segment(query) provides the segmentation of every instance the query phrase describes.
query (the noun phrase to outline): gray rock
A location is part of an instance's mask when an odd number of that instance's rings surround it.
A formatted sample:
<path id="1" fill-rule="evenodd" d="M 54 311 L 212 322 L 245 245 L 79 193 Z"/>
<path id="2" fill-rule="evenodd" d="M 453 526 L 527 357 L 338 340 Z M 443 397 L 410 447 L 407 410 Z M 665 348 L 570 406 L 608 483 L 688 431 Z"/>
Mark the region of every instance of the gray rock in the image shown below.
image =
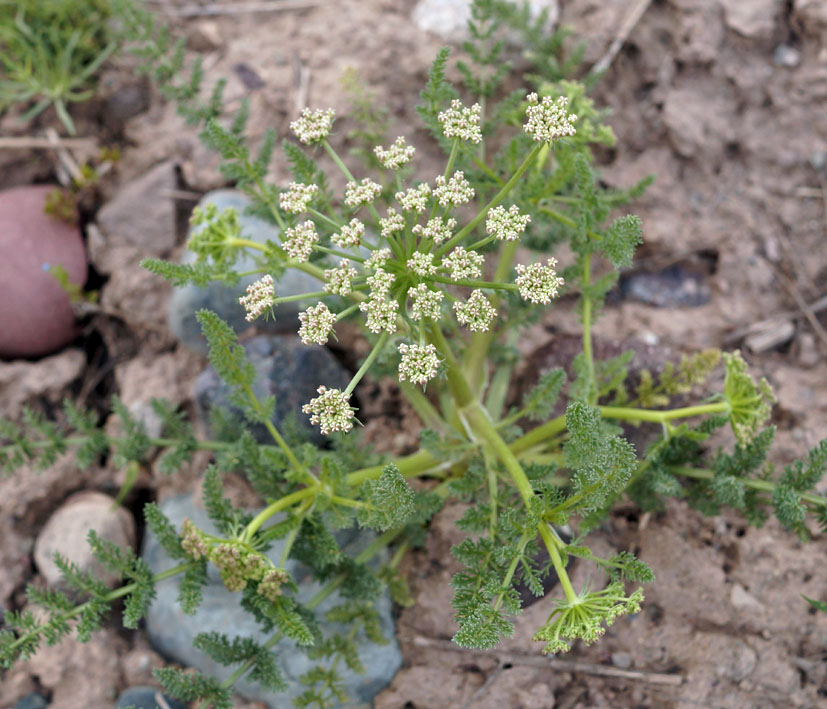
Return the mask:
<path id="1" fill-rule="evenodd" d="M 45 709 L 49 706 L 49 702 L 41 695 L 37 693 L 32 693 L 20 699 L 13 705 L 12 709 Z"/>
<path id="2" fill-rule="evenodd" d="M 127 707 L 133 707 L 140 709 L 187 709 L 187 705 L 164 694 L 158 689 L 154 687 L 144 686 L 130 687 L 121 693 L 115 705 L 115 709 L 123 709 Z M 163 705 L 158 702 L 155 696 L 161 696 L 164 703 Z"/>
<path id="3" fill-rule="evenodd" d="M 175 289 L 170 300 L 168 317 L 171 330 L 181 343 L 197 353 L 206 354 L 207 345 L 195 316 L 196 311 L 204 308 L 214 311 L 239 334 L 253 326 L 245 320 L 246 312 L 237 300 L 260 275 L 243 277 L 236 286 L 231 287 L 222 283 L 212 283 L 206 288 L 200 288 L 190 285 Z M 244 211 L 250 202 L 246 196 L 236 190 L 216 190 L 204 196 L 198 206 L 214 204 L 221 210 L 231 207 L 238 209 L 243 237 L 264 244 L 267 240 L 278 241 L 279 232 L 277 228 L 260 219 L 246 215 Z M 298 313 L 317 301 L 298 301 L 278 305 L 275 310 L 276 318 L 267 320 L 260 318 L 254 323 L 258 329 L 273 332 L 297 332 L 299 326 Z M 319 281 L 295 269 L 288 269 L 276 284 L 277 295 L 286 296 L 318 291 L 320 287 Z M 235 265 L 239 272 L 254 270 L 256 265 L 252 257 L 245 254 Z M 196 255 L 187 249 L 182 258 L 182 263 L 191 264 L 196 260 Z"/>
<path id="4" fill-rule="evenodd" d="M 699 307 L 708 303 L 711 297 L 710 288 L 703 277 L 676 264 L 658 272 L 634 272 L 621 277 L 620 292 L 624 298 L 638 301 L 658 307 Z"/>
<path id="5" fill-rule="evenodd" d="M 260 335 L 245 341 L 243 345 L 249 362 L 254 366 L 257 375 L 252 389 L 261 402 L 268 396 L 275 396 L 275 408 L 272 422 L 279 429 L 292 417 L 314 442 L 321 445 L 325 439 L 309 421 L 309 417 L 301 411 L 302 406 L 316 396 L 318 387 L 324 385 L 330 388 L 344 389 L 350 380 L 350 374 L 335 358 L 327 348 L 318 345 L 306 346 L 295 335 Z M 209 366 L 197 377 L 194 395 L 200 417 L 207 423 L 210 407 L 218 406 L 240 415 L 240 411 L 229 404 L 229 388 L 220 378 L 213 367 Z M 260 443 L 274 443 L 264 424 L 251 425 L 252 433 Z"/>
<path id="6" fill-rule="evenodd" d="M 468 29 L 467 24 L 470 17 L 471 0 L 419 0 L 412 13 L 412 18 L 415 24 L 423 31 L 434 33 L 447 40 L 460 41 L 468 37 Z M 558 0 L 527 0 L 532 18 L 537 18 L 544 9 L 548 11 L 547 21 L 549 25 L 553 25 L 557 22 L 560 12 Z"/>
<path id="7" fill-rule="evenodd" d="M 222 679 L 230 675 L 233 669 L 221 666 L 193 647 L 192 642 L 197 633 L 215 631 L 232 636 L 239 635 L 250 636 L 262 644 L 269 637 L 260 630 L 253 617 L 240 607 L 240 594 L 230 592 L 224 587 L 216 570 L 210 567 L 208 584 L 204 587 L 203 602 L 194 616 L 184 614 L 177 602 L 177 579 L 167 579 L 157 585 L 157 596 L 149 610 L 146 627 L 150 641 L 157 650 L 172 660 Z M 359 656 L 366 670 L 363 676 L 339 667 L 350 700 L 357 703 L 369 703 L 391 680 L 403 662 L 396 638 L 389 595 L 383 594 L 376 603 L 383 635 L 391 641 L 383 646 L 366 643 L 359 645 Z M 246 699 L 261 701 L 272 709 L 290 706 L 291 700 L 306 689 L 297 680 L 314 665 L 293 641 L 284 639 L 273 648 L 289 688 L 283 693 L 269 692 L 250 682 L 240 681 L 233 688 Z M 165 500 L 160 507 L 177 528 L 187 517 L 206 532 L 216 533 L 204 510 L 195 506 L 190 495 L 182 495 Z M 308 569 L 296 561 L 290 559 L 285 566 L 299 584 L 297 599 L 305 603 L 321 589 L 321 585 L 310 580 Z M 155 573 L 171 568 L 177 563 L 167 556 L 152 534 L 148 534 L 144 542 L 143 557 Z M 336 536 L 346 553 L 354 554 L 365 548 L 371 539 L 371 535 L 355 530 L 344 530 Z M 324 630 L 343 631 L 343 627 L 323 622 L 324 613 L 344 600 L 335 592 L 315 609 Z M 278 539 L 267 554 L 278 564 L 284 543 Z"/>
<path id="8" fill-rule="evenodd" d="M 171 161 L 166 161 L 155 166 L 136 179 L 124 185 L 113 198 L 100 209 L 97 216 L 97 224 L 107 238 L 108 244 L 133 246 L 152 256 L 163 256 L 176 245 L 176 226 L 175 205 L 170 193 L 177 188 L 177 178 L 175 164 Z"/>
<path id="9" fill-rule="evenodd" d="M 773 53 L 773 61 L 777 66 L 787 68 L 796 68 L 801 62 L 802 56 L 800 51 L 794 47 L 784 44 L 780 44 L 775 49 Z"/>

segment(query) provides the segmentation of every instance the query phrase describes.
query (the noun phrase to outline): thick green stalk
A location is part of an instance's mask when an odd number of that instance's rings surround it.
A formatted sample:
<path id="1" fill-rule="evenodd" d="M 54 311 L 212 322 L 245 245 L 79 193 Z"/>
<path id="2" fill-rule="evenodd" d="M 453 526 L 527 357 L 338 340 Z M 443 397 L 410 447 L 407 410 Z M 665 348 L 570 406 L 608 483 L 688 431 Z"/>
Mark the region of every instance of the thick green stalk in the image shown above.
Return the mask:
<path id="1" fill-rule="evenodd" d="M 249 541 L 264 523 L 277 513 L 290 507 L 299 502 L 317 494 L 318 490 L 318 486 L 309 486 L 292 493 L 274 502 L 259 512 L 256 516 L 247 526 L 241 536 L 244 541 Z"/>

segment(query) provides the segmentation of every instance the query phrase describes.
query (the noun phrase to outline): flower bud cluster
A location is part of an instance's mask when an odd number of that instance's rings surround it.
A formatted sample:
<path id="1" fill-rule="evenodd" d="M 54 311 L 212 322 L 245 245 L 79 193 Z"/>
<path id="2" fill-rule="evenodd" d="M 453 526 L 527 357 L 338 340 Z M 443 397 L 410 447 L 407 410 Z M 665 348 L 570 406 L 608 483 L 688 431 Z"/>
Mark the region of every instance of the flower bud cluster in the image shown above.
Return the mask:
<path id="1" fill-rule="evenodd" d="M 421 282 L 418 286 L 408 289 L 408 296 L 411 301 L 411 316 L 416 320 L 421 320 L 427 318 L 438 321 L 441 315 L 441 303 L 444 298 L 444 292 L 432 290 L 425 284 Z"/>
<path id="2" fill-rule="evenodd" d="M 474 190 L 466 179 L 462 171 L 456 171 L 447 182 L 444 176 L 437 176 L 435 180 L 436 187 L 432 193 L 442 207 L 452 206 L 459 206 L 472 200 L 475 194 Z"/>
<path id="3" fill-rule="evenodd" d="M 346 187 L 344 203 L 348 206 L 354 208 L 363 205 L 371 204 L 379 195 L 382 189 L 380 185 L 368 178 L 364 178 L 361 183 L 349 182 Z"/>
<path id="4" fill-rule="evenodd" d="M 409 162 L 413 157 L 416 149 L 412 146 L 407 146 L 405 138 L 400 135 L 387 150 L 380 146 L 374 147 L 374 153 L 382 165 L 387 169 L 396 170 Z"/>
<path id="5" fill-rule="evenodd" d="M 481 143 L 482 137 L 480 124 L 481 120 L 481 108 L 479 104 L 474 104 L 470 108 L 463 106 L 459 99 L 454 99 L 451 103 L 451 107 L 438 114 L 438 119 L 442 126 L 443 135 L 447 138 L 456 138 L 476 144 Z"/>
<path id="6" fill-rule="evenodd" d="M 317 143 L 327 138 L 332 128 L 333 120 L 335 114 L 335 110 L 331 108 L 325 110 L 305 108 L 301 113 L 298 119 L 290 123 L 290 129 L 298 138 L 303 143 L 308 144 Z"/>
<path id="7" fill-rule="evenodd" d="M 395 276 L 381 268 L 377 268 L 374 273 L 366 279 L 367 283 L 371 289 L 372 295 L 377 296 L 384 296 L 388 294 L 395 280 Z"/>
<path id="8" fill-rule="evenodd" d="M 255 552 L 250 552 L 241 548 L 236 544 L 225 543 L 216 545 L 211 549 L 209 559 L 219 570 L 222 580 L 228 590 L 233 592 L 243 590 L 249 581 L 255 581 L 261 579 L 270 566 L 267 560 L 261 555 Z"/>
<path id="9" fill-rule="evenodd" d="M 239 304 L 243 306 L 247 313 L 246 320 L 251 322 L 257 318 L 264 312 L 274 306 L 275 298 L 275 291 L 273 279 L 271 275 L 267 274 L 260 279 L 249 285 L 246 290 L 247 295 L 239 297 Z"/>
<path id="10" fill-rule="evenodd" d="M 303 413 L 310 414 L 311 424 L 320 426 L 321 433 L 326 436 L 332 432 L 349 432 L 352 428 L 353 409 L 350 404 L 348 395 L 338 389 L 329 389 L 323 385 L 317 389 L 318 397 L 314 398 L 302 408 Z"/>
<path id="11" fill-rule="evenodd" d="M 371 333 L 378 334 L 383 331 L 393 334 L 396 330 L 396 322 L 399 305 L 397 301 L 393 299 L 389 299 L 383 294 L 378 294 L 374 293 L 366 300 L 361 302 L 359 307 L 361 311 L 366 313 L 366 326 Z"/>
<path id="12" fill-rule="evenodd" d="M 379 223 L 382 237 L 388 238 L 394 233 L 405 230 L 405 219 L 403 215 L 397 213 L 393 207 L 388 208 L 386 217 L 380 218 Z"/>
<path id="13" fill-rule="evenodd" d="M 457 320 L 461 324 L 467 326 L 472 332 L 484 332 L 488 330 L 496 312 L 485 295 L 481 290 L 477 289 L 472 292 L 466 302 L 458 301 L 454 303 L 454 308 Z"/>
<path id="14" fill-rule="evenodd" d="M 379 269 L 383 267 L 392 254 L 389 248 L 382 248 L 374 251 L 371 256 L 365 261 L 364 266 L 367 269 Z"/>
<path id="15" fill-rule="evenodd" d="M 365 233 L 365 225 L 359 220 L 353 217 L 348 225 L 342 225 L 339 233 L 332 236 L 331 241 L 340 248 L 349 248 L 361 245 L 361 240 Z"/>
<path id="16" fill-rule="evenodd" d="M 402 356 L 398 367 L 399 381 L 409 381 L 413 383 L 423 385 L 435 377 L 438 371 L 440 362 L 435 348 L 433 344 L 415 345 L 399 344 L 398 350 Z"/>
<path id="17" fill-rule="evenodd" d="M 321 302 L 316 305 L 308 308 L 303 312 L 299 314 L 299 318 L 301 325 L 298 334 L 303 344 L 308 345 L 314 344 L 323 345 L 327 343 L 330 334 L 337 319 L 336 315 L 329 310 L 326 304 Z"/>
<path id="18" fill-rule="evenodd" d="M 281 208 L 286 212 L 294 214 L 300 214 L 306 211 L 310 203 L 319 190 L 318 186 L 314 184 L 307 185 L 307 184 L 291 182 L 288 186 L 288 191 L 280 193 L 279 198 Z"/>
<path id="19" fill-rule="evenodd" d="M 499 240 L 513 241 L 518 239 L 525 230 L 530 221 L 530 215 L 522 215 L 516 205 L 512 205 L 507 212 L 503 206 L 495 207 L 489 211 L 486 222 L 486 230 L 490 235 L 494 236 Z"/>
<path id="20" fill-rule="evenodd" d="M 457 226 L 457 221 L 452 218 L 445 220 L 441 217 L 435 217 L 428 220 L 425 226 L 417 224 L 412 229 L 412 233 L 417 235 L 422 239 L 431 239 L 435 244 L 439 244 L 451 238 L 452 230 Z"/>
<path id="21" fill-rule="evenodd" d="M 263 596 L 272 602 L 276 602 L 283 592 L 282 589 L 283 585 L 289 582 L 290 577 L 283 569 L 277 568 L 273 568 L 265 573 L 257 588 L 257 593 Z"/>
<path id="22" fill-rule="evenodd" d="M 338 267 L 333 269 L 326 269 L 324 272 L 325 283 L 324 290 L 329 293 L 337 295 L 345 296 L 351 293 L 353 289 L 353 280 L 357 275 L 356 269 L 350 266 L 350 261 L 347 259 L 343 259 Z"/>
<path id="23" fill-rule="evenodd" d="M 536 93 L 530 93 L 527 98 L 529 105 L 526 110 L 527 121 L 524 125 L 524 131 L 531 136 L 536 142 L 549 143 L 561 137 L 575 135 L 576 131 L 574 124 L 578 117 L 567 112 L 568 99 L 564 96 L 558 97 L 556 101 L 547 96 L 540 102 Z"/>
<path id="24" fill-rule="evenodd" d="M 395 196 L 396 200 L 400 203 L 404 211 L 410 211 L 418 213 L 424 212 L 427 208 L 431 193 L 431 187 L 426 183 L 420 183 L 419 185 L 404 191 L 397 192 Z"/>
<path id="25" fill-rule="evenodd" d="M 294 227 L 285 229 L 286 238 L 282 245 L 285 251 L 293 258 L 300 262 L 307 261 L 312 251 L 313 246 L 319 241 L 319 236 L 313 222 L 308 220 Z"/>
<path id="26" fill-rule="evenodd" d="M 433 263 L 434 253 L 415 252 L 407 261 L 407 267 L 416 274 L 423 277 L 436 274 L 437 268 Z"/>
<path id="27" fill-rule="evenodd" d="M 461 246 L 456 246 L 443 260 L 443 265 L 449 269 L 451 278 L 455 281 L 478 278 L 483 274 L 481 268 L 484 262 L 484 256 L 476 251 L 469 251 Z"/>
<path id="28" fill-rule="evenodd" d="M 185 518 L 182 525 L 181 536 L 181 545 L 184 550 L 192 559 L 197 560 L 208 557 L 209 553 L 209 546 L 203 537 L 201 532 L 190 519 Z"/>
<path id="29" fill-rule="evenodd" d="M 517 265 L 515 269 L 519 275 L 515 282 L 523 299 L 533 303 L 549 304 L 551 299 L 557 296 L 559 287 L 563 285 L 563 279 L 557 276 L 554 267 L 557 263 L 556 258 L 549 258 L 546 265 L 536 263 L 529 266 Z"/>

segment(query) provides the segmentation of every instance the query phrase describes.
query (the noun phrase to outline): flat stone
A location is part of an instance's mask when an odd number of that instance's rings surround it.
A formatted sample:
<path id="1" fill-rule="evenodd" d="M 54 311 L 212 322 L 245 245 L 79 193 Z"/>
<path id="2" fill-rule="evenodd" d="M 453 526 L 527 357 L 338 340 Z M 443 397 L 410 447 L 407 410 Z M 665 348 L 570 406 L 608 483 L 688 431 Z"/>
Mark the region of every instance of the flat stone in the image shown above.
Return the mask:
<path id="1" fill-rule="evenodd" d="M 47 197 L 56 187 L 43 185 L 20 187 L 0 192 L 0 324 L 0 357 L 9 359 L 39 357 L 54 352 L 72 341 L 78 333 L 75 316 L 67 293 L 48 269 L 57 265 L 65 269 L 71 283 L 84 285 L 87 278 L 87 262 L 80 229 L 43 212 Z"/>
<path id="2" fill-rule="evenodd" d="M 171 161 L 165 161 L 155 166 L 138 178 L 125 184 L 97 213 L 97 223 L 110 244 L 134 246 L 145 253 L 156 257 L 165 256 L 176 244 L 176 228 L 175 205 L 170 192 L 177 188 L 176 165 Z"/>
<path id="3" fill-rule="evenodd" d="M 62 579 L 59 569 L 54 561 L 54 553 L 60 553 L 63 557 L 77 565 L 81 572 L 90 572 L 110 586 L 114 586 L 120 579 L 119 575 L 105 569 L 93 556 L 87 541 L 89 531 L 93 530 L 103 539 L 123 547 L 132 547 L 135 542 L 135 523 L 128 511 L 121 507 L 114 508 L 114 499 L 101 493 L 88 491 L 71 496 L 49 519 L 39 534 L 35 543 L 34 556 L 37 566 L 47 583 L 52 586 L 60 585 Z"/>
<path id="4" fill-rule="evenodd" d="M 720 0 L 723 7 L 726 25 L 731 29 L 741 35 L 753 39 L 767 39 L 772 36 L 777 16 L 782 4 L 777 0 Z"/>
<path id="5" fill-rule="evenodd" d="M 620 282 L 620 291 L 624 298 L 663 308 L 688 307 L 699 307 L 708 303 L 711 298 L 711 291 L 705 279 L 699 274 L 688 270 L 677 264 L 656 272 L 635 272 L 623 275 Z"/>
<path id="6" fill-rule="evenodd" d="M 470 16 L 471 0 L 419 0 L 412 13 L 412 18 L 415 24 L 423 31 L 434 33 L 447 40 L 460 41 L 468 37 L 468 23 Z M 538 17 L 543 10 L 548 10 L 548 24 L 554 24 L 559 17 L 560 11 L 558 0 L 527 0 L 532 18 Z"/>
<path id="7" fill-rule="evenodd" d="M 196 312 L 202 309 L 208 309 L 219 315 L 236 333 L 242 333 L 254 326 L 259 330 L 270 332 L 297 332 L 299 327 L 298 314 L 307 307 L 316 303 L 318 299 L 279 304 L 275 310 L 275 319 L 260 318 L 253 323 L 247 322 L 245 310 L 238 302 L 239 297 L 245 293 L 246 287 L 259 278 L 260 274 L 241 278 L 235 287 L 216 282 L 203 289 L 192 285 L 174 289 L 169 305 L 168 318 L 171 330 L 182 344 L 200 354 L 207 354 L 207 345 L 195 316 Z M 243 237 L 262 244 L 269 240 L 279 242 L 278 228 L 258 218 L 243 214 L 251 202 L 246 196 L 235 190 L 216 190 L 204 196 L 198 206 L 202 207 L 212 203 L 221 210 L 232 207 L 238 210 Z M 318 291 L 321 284 L 311 276 L 295 269 L 288 269 L 275 285 L 278 296 L 287 296 Z M 246 253 L 236 262 L 235 269 L 240 272 L 251 271 L 257 267 L 252 255 Z M 193 264 L 198 257 L 187 249 L 180 260 L 186 264 Z"/>
<path id="8" fill-rule="evenodd" d="M 147 686 L 140 686 L 136 687 L 130 687 L 121 693 L 115 705 L 115 709 L 125 709 L 132 706 L 136 709 L 187 709 L 187 705 L 164 694 L 158 688 Z M 157 701 L 157 697 L 162 697 L 163 705 Z"/>
<path id="9" fill-rule="evenodd" d="M 215 568 L 211 566 L 203 593 L 203 601 L 194 615 L 185 615 L 177 602 L 178 582 L 174 577 L 157 584 L 157 596 L 148 612 L 146 626 L 150 641 L 156 650 L 172 660 L 223 680 L 235 669 L 219 665 L 191 645 L 198 633 L 214 631 L 232 636 L 249 636 L 261 644 L 270 637 L 262 632 L 252 616 L 240 607 L 240 593 L 232 593 L 225 588 Z M 383 636 L 391 641 L 381 646 L 366 642 L 359 644 L 359 657 L 367 673 L 357 674 L 342 666 L 338 667 L 346 691 L 352 703 L 369 703 L 391 680 L 402 664 L 402 657 L 396 639 L 389 594 L 384 593 L 375 603 Z M 291 640 L 283 639 L 272 648 L 288 685 L 287 692 L 273 693 L 243 679 L 234 685 L 234 690 L 247 699 L 261 701 L 271 709 L 291 706 L 291 700 L 307 688 L 298 679 L 315 665 Z M 166 499 L 160 508 L 178 529 L 186 517 L 208 533 L 217 533 L 204 509 L 195 506 L 191 495 L 182 495 Z M 309 570 L 297 561 L 289 559 L 284 567 L 298 582 L 297 600 L 305 603 L 323 587 L 310 579 Z M 143 557 L 156 574 L 178 563 L 166 555 L 152 534 L 148 533 L 144 541 Z M 345 552 L 352 556 L 365 548 L 373 538 L 372 534 L 352 529 L 339 531 L 337 539 Z M 324 632 L 347 632 L 343 625 L 325 623 L 323 619 L 326 612 L 343 601 L 339 593 L 334 591 L 315 611 Z M 283 547 L 283 540 L 275 540 L 267 554 L 278 565 Z M 378 555 L 380 560 L 387 560 L 387 553 Z"/>
<path id="10" fill-rule="evenodd" d="M 329 388 L 345 389 L 350 379 L 350 374 L 324 346 L 304 346 L 296 335 L 259 335 L 243 343 L 248 361 L 255 367 L 256 375 L 253 390 L 260 402 L 269 396 L 275 396 L 275 408 L 272 422 L 280 430 L 291 417 L 314 442 L 321 444 L 326 440 L 317 427 L 310 424 L 308 415 L 301 412 L 302 406 L 316 396 L 318 387 L 323 384 Z M 229 404 L 230 389 L 220 378 L 213 367 L 209 366 L 197 377 L 194 396 L 199 415 L 209 427 L 209 409 L 217 405 L 239 415 L 241 411 Z M 271 435 L 263 424 L 250 424 L 250 430 L 260 443 L 273 443 Z"/>

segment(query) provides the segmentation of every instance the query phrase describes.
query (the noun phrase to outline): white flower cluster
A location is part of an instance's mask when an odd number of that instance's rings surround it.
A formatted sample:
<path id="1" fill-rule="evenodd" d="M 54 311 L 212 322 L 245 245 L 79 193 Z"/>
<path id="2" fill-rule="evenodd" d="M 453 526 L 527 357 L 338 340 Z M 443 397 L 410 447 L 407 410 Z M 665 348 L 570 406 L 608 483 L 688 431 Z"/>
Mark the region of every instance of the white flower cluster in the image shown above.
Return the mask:
<path id="1" fill-rule="evenodd" d="M 431 193 L 431 187 L 426 183 L 420 183 L 419 185 L 404 192 L 401 191 L 396 193 L 395 197 L 405 211 L 412 211 L 420 214 L 426 210 Z"/>
<path id="2" fill-rule="evenodd" d="M 397 213 L 393 207 L 388 208 L 386 217 L 380 218 L 379 222 L 381 234 L 384 238 L 388 238 L 394 233 L 405 229 L 405 219 L 403 215 Z"/>
<path id="3" fill-rule="evenodd" d="M 447 182 L 442 175 L 436 177 L 435 181 L 436 187 L 433 191 L 433 194 L 443 208 L 450 205 L 458 206 L 466 203 L 473 199 L 475 193 L 469 182 L 466 180 L 462 171 L 457 171 Z"/>
<path id="4" fill-rule="evenodd" d="M 486 222 L 486 229 L 488 233 L 501 241 L 505 240 L 510 241 L 517 240 L 525 230 L 530 221 L 530 215 L 525 215 L 521 214 L 517 206 L 513 204 L 507 212 L 503 206 L 495 207 L 489 211 Z"/>
<path id="5" fill-rule="evenodd" d="M 441 318 L 441 303 L 444 297 L 444 292 L 432 290 L 425 284 L 422 283 L 409 289 L 407 294 L 411 301 L 411 316 L 416 320 L 421 320 L 427 318 L 437 321 Z"/>
<path id="6" fill-rule="evenodd" d="M 367 313 L 366 322 L 367 328 L 374 334 L 378 334 L 383 331 L 393 334 L 396 330 L 396 321 L 398 309 L 398 301 L 391 299 L 387 299 L 384 295 L 380 295 L 373 293 L 369 299 L 361 302 L 360 307 L 361 311 Z"/>
<path id="7" fill-rule="evenodd" d="M 531 136 L 535 141 L 543 143 L 550 143 L 554 140 L 564 136 L 573 136 L 576 132 L 574 125 L 577 119 L 576 115 L 567 113 L 568 98 L 564 96 L 559 96 L 555 102 L 549 96 L 545 96 L 540 103 L 536 93 L 532 93 L 527 96 L 529 104 L 526 110 L 527 121 L 524 125 L 524 131 Z"/>
<path id="8" fill-rule="evenodd" d="M 380 185 L 368 178 L 364 178 L 361 183 L 349 182 L 346 187 L 344 203 L 351 208 L 372 203 L 380 194 L 382 189 Z"/>
<path id="9" fill-rule="evenodd" d="M 350 406 L 349 397 L 338 389 L 329 389 L 323 385 L 317 389 L 318 396 L 302 407 L 303 413 L 310 414 L 310 422 L 314 425 L 319 425 L 322 435 L 328 435 L 332 432 L 349 432 L 353 426 L 352 421 L 354 409 Z"/>
<path id="10" fill-rule="evenodd" d="M 315 228 L 315 224 L 311 221 L 307 221 L 300 224 L 295 227 L 286 229 L 285 234 L 287 238 L 283 240 L 283 248 L 290 256 L 300 262 L 303 262 L 308 260 L 314 244 L 318 243 L 319 237 Z"/>
<path id="11" fill-rule="evenodd" d="M 360 220 L 353 218 L 348 225 L 342 225 L 340 233 L 332 235 L 331 241 L 340 248 L 347 248 L 361 245 L 361 240 L 365 233 L 365 226 Z"/>
<path id="12" fill-rule="evenodd" d="M 468 326 L 471 331 L 476 332 L 483 332 L 488 331 L 491 322 L 496 314 L 495 310 L 491 305 L 488 299 L 481 290 L 478 289 L 473 291 L 465 303 L 458 301 L 454 303 L 454 308 L 457 320 L 460 324 Z"/>
<path id="13" fill-rule="evenodd" d="M 319 189 L 317 185 L 291 182 L 288 186 L 287 191 L 280 193 L 279 198 L 281 208 L 286 212 L 294 214 L 300 214 L 306 211 L 310 202 L 317 193 Z"/>
<path id="14" fill-rule="evenodd" d="M 457 138 L 477 144 L 483 139 L 480 126 L 481 116 L 481 108 L 479 104 L 475 104 L 469 108 L 464 106 L 457 98 L 451 101 L 451 107 L 439 113 L 438 118 L 442 126 L 443 133 L 446 138 Z"/>
<path id="15" fill-rule="evenodd" d="M 309 144 L 319 142 L 327 137 L 331 130 L 335 114 L 335 110 L 331 108 L 325 110 L 305 108 L 301 113 L 299 118 L 290 124 L 290 129 L 298 138 L 302 143 Z"/>
<path id="16" fill-rule="evenodd" d="M 350 266 L 350 261 L 347 259 L 343 259 L 338 267 L 333 269 L 326 269 L 324 272 L 325 283 L 324 290 L 329 293 L 344 296 L 349 295 L 353 289 L 352 281 L 357 275 L 356 269 Z"/>
<path id="17" fill-rule="evenodd" d="M 418 275 L 423 277 L 436 274 L 437 269 L 433 262 L 434 256 L 432 253 L 416 252 L 408 259 L 406 264 L 409 269 Z"/>
<path id="18" fill-rule="evenodd" d="M 336 321 L 336 314 L 331 312 L 325 304 L 321 302 L 317 306 L 308 308 L 303 312 L 299 314 L 299 319 L 302 324 L 298 332 L 298 334 L 303 344 L 308 345 L 312 344 L 325 345 Z"/>
<path id="19" fill-rule="evenodd" d="M 451 237 L 452 230 L 456 227 L 457 223 L 456 219 L 450 218 L 445 222 L 442 217 L 435 217 L 429 220 L 424 227 L 418 224 L 412 228 L 412 232 L 424 239 L 431 239 L 435 244 L 439 244 Z"/>
<path id="20" fill-rule="evenodd" d="M 391 252 L 389 248 L 382 248 L 374 251 L 370 257 L 365 261 L 364 266 L 367 269 L 374 269 L 372 270 L 380 269 L 385 265 L 386 261 L 390 258 Z"/>
<path id="21" fill-rule="evenodd" d="M 548 304 L 552 298 L 557 296 L 559 287 L 564 283 L 563 279 L 558 277 L 554 269 L 557 263 L 556 258 L 549 258 L 546 265 L 536 263 L 529 266 L 517 265 L 515 269 L 519 275 L 515 281 L 522 298 L 533 303 Z"/>
<path id="22" fill-rule="evenodd" d="M 450 277 L 455 281 L 478 278 L 483 274 L 481 268 L 484 262 L 484 256 L 476 251 L 467 251 L 463 246 L 457 246 L 443 260 L 443 265 L 447 267 L 450 271 Z"/>
<path id="23" fill-rule="evenodd" d="M 415 151 L 414 146 L 407 146 L 405 138 L 400 135 L 387 150 L 380 146 L 374 147 L 374 152 L 383 167 L 387 169 L 396 170 L 403 166 L 413 158 Z"/>
<path id="24" fill-rule="evenodd" d="M 388 294 L 395 280 L 395 276 L 387 272 L 380 267 L 376 269 L 373 275 L 367 277 L 367 284 L 370 286 L 372 295 L 383 296 Z"/>
<path id="25" fill-rule="evenodd" d="M 272 276 L 267 274 L 260 279 L 249 285 L 246 290 L 247 295 L 239 298 L 239 302 L 245 309 L 247 313 L 246 320 L 251 322 L 261 315 L 267 309 L 273 307 L 275 298 L 275 293 L 274 282 Z"/>
<path id="26" fill-rule="evenodd" d="M 402 356 L 398 367 L 399 381 L 410 381 L 416 384 L 424 385 L 436 376 L 440 362 L 434 346 L 430 344 L 422 345 L 413 345 L 399 344 L 398 350 Z"/>

